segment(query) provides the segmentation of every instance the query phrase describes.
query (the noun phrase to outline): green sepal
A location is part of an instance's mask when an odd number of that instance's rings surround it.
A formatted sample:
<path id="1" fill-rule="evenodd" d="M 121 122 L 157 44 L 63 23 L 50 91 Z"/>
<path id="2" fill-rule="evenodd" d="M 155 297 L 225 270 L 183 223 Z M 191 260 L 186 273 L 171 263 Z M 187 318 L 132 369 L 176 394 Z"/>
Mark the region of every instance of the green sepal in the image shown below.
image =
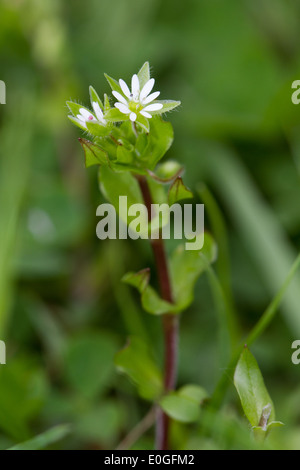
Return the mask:
<path id="1" fill-rule="evenodd" d="M 163 105 L 163 107 L 159 110 L 155 111 L 151 111 L 151 114 L 154 115 L 158 115 L 171 111 L 182 104 L 181 103 L 180 101 L 165 100 L 156 100 L 152 103 L 159 103 Z"/>
<path id="2" fill-rule="evenodd" d="M 95 102 L 99 104 L 99 105 L 103 112 L 104 111 L 104 107 L 102 102 L 94 88 L 91 86 L 90 85 L 89 90 L 91 104 L 91 106 L 93 102 Z"/>
<path id="3" fill-rule="evenodd" d="M 143 87 L 150 79 L 150 67 L 149 62 L 145 62 L 139 71 L 137 75 L 139 79 L 140 87 L 141 91 Z"/>
<path id="4" fill-rule="evenodd" d="M 104 74 L 105 77 L 110 86 L 113 91 L 116 91 L 122 94 L 123 96 L 123 93 L 118 81 L 111 77 L 106 74 Z"/>

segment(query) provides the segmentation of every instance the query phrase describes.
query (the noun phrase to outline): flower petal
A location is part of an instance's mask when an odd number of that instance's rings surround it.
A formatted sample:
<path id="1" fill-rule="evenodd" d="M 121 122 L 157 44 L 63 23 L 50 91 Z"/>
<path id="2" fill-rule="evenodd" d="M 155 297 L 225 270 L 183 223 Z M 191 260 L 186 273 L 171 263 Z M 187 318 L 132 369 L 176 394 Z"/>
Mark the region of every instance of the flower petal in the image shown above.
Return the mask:
<path id="1" fill-rule="evenodd" d="M 140 111 L 140 114 L 149 119 L 152 118 L 152 115 L 149 113 L 145 111 Z"/>
<path id="2" fill-rule="evenodd" d="M 103 113 L 98 102 L 93 102 L 92 105 L 96 115 L 97 119 L 102 122 L 104 121 L 104 118 Z"/>
<path id="3" fill-rule="evenodd" d="M 79 113 L 76 117 L 78 120 L 84 123 L 85 123 L 86 119 L 80 114 Z"/>
<path id="4" fill-rule="evenodd" d="M 85 129 L 87 128 L 85 122 L 84 120 L 83 122 L 83 120 L 73 116 L 70 115 L 68 116 L 70 120 L 74 123 L 79 125 L 80 126 L 85 128 Z"/>
<path id="5" fill-rule="evenodd" d="M 92 113 L 91 113 L 87 110 L 84 108 L 80 108 L 79 111 L 81 115 L 82 115 L 85 120 L 86 120 L 90 119 L 91 115 L 93 117 Z"/>
<path id="6" fill-rule="evenodd" d="M 127 101 L 125 97 L 120 94 L 120 93 L 116 91 L 112 91 L 112 93 L 115 97 L 117 100 L 126 105 L 127 105 Z"/>
<path id="7" fill-rule="evenodd" d="M 139 93 L 140 89 L 140 88 L 138 76 L 135 73 L 132 78 L 131 87 L 132 85 L 132 93 L 135 98 Z"/>
<path id="8" fill-rule="evenodd" d="M 130 116 L 130 120 L 133 122 L 135 122 L 137 117 L 136 113 L 132 112 L 131 112 Z"/>
<path id="9" fill-rule="evenodd" d="M 148 95 L 151 91 L 152 90 L 155 83 L 155 81 L 153 78 L 148 81 L 147 82 L 144 86 L 140 94 L 140 99 L 142 100 L 148 96 Z"/>
<path id="10" fill-rule="evenodd" d="M 155 103 L 151 104 L 147 106 L 142 110 L 145 111 L 149 111 L 149 112 L 153 111 L 157 111 L 163 108 L 163 104 L 159 103 Z"/>
<path id="11" fill-rule="evenodd" d="M 115 103 L 115 107 L 118 108 L 121 113 L 126 114 L 130 114 L 131 111 L 129 110 L 128 106 L 124 105 L 126 104 L 121 103 L 117 103 L 119 102 Z"/>
<path id="12" fill-rule="evenodd" d="M 124 80 L 120 79 L 119 82 L 121 88 L 125 96 L 128 96 L 126 97 L 130 98 L 130 91 L 127 85 Z"/>
<path id="13" fill-rule="evenodd" d="M 142 104 L 144 105 L 149 103 L 155 100 L 160 94 L 160 92 L 155 92 L 145 98 L 144 100 L 143 98 Z"/>

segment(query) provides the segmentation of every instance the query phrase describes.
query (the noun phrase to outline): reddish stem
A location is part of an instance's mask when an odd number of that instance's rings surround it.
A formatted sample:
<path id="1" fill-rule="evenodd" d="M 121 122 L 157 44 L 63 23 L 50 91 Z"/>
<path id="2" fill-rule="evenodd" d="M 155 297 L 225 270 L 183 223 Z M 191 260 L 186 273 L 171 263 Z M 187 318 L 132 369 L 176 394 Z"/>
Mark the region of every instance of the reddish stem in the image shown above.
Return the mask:
<path id="1" fill-rule="evenodd" d="M 178 341 L 179 325 L 178 316 L 173 314 L 165 314 L 162 318 L 164 337 L 165 358 L 164 363 L 164 390 L 169 391 L 174 389 L 176 384 L 177 372 Z M 159 239 L 151 240 L 151 244 L 153 252 L 158 275 L 161 295 L 163 299 L 171 303 L 174 301 L 172 291 L 167 259 L 163 239 L 160 237 Z M 167 450 L 169 446 L 169 427 L 170 421 L 168 416 L 158 406 L 156 420 L 156 450 Z M 151 209 L 152 199 L 149 187 L 146 178 L 140 176 L 137 177 L 146 207 L 147 207 L 149 221 L 151 218 Z"/>

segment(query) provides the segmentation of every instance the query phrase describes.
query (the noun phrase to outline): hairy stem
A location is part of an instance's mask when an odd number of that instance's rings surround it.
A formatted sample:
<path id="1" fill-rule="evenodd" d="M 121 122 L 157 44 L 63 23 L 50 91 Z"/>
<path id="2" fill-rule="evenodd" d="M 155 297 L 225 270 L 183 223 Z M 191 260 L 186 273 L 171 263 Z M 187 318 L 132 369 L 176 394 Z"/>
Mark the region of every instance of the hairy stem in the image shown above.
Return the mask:
<path id="1" fill-rule="evenodd" d="M 177 372 L 178 341 L 179 331 L 179 321 L 177 315 L 169 314 L 165 314 L 162 319 L 164 338 L 164 390 L 169 391 L 174 389 L 176 384 Z M 161 297 L 172 304 L 174 300 L 173 297 L 166 253 L 163 240 L 160 236 L 159 238 L 151 241 L 160 287 Z M 168 416 L 158 406 L 156 416 L 156 450 L 167 450 L 169 446 L 168 437 L 169 439 L 169 427 L 170 421 Z M 151 209 L 152 199 L 149 187 L 146 178 L 139 176 L 138 180 L 145 204 L 147 208 L 149 221 L 151 217 Z"/>

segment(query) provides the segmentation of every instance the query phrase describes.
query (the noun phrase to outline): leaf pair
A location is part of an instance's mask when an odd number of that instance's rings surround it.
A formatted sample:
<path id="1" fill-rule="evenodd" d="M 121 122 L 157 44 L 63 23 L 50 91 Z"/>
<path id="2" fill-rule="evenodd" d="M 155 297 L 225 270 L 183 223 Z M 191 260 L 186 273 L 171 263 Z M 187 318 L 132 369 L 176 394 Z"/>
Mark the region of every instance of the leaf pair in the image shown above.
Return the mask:
<path id="1" fill-rule="evenodd" d="M 124 282 L 138 289 L 141 295 L 141 300 L 143 308 L 149 313 L 156 315 L 171 313 L 180 313 L 189 307 L 193 301 L 194 293 L 194 287 L 197 280 L 215 260 L 216 256 L 216 246 L 210 234 L 205 233 L 204 238 L 204 247 L 199 251 L 189 251 L 185 250 L 182 244 L 173 253 L 170 260 L 170 274 L 175 301 L 174 304 L 167 302 L 161 298 L 154 288 L 149 285 L 150 273 L 148 269 L 135 273 L 130 272 L 123 277 Z"/>

